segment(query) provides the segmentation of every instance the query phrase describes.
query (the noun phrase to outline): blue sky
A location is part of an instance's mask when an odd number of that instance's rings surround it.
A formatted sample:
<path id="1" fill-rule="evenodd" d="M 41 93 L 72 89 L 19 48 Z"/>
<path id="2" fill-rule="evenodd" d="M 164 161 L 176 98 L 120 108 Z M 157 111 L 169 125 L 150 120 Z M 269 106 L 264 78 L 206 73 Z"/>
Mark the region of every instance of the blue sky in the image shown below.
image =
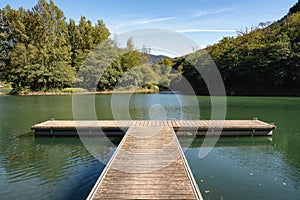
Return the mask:
<path id="1" fill-rule="evenodd" d="M 177 31 L 192 39 L 202 47 L 216 42 L 226 36 L 235 36 L 238 30 L 243 30 L 247 27 L 255 26 L 259 23 L 269 21 L 273 22 L 281 18 L 288 12 L 289 8 L 297 2 L 297 0 L 252 0 L 250 1 L 242 0 L 150 0 L 59 0 L 54 0 L 55 4 L 59 6 L 64 12 L 67 18 L 74 18 L 77 22 L 82 14 L 93 22 L 99 19 L 103 19 L 105 23 L 112 33 L 119 33 L 141 28 L 162 28 Z M 0 7 L 10 4 L 13 8 L 17 8 L 21 6 L 28 9 L 35 5 L 38 0 L 15 0 L 11 1 L 5 0 L 1 0 Z"/>

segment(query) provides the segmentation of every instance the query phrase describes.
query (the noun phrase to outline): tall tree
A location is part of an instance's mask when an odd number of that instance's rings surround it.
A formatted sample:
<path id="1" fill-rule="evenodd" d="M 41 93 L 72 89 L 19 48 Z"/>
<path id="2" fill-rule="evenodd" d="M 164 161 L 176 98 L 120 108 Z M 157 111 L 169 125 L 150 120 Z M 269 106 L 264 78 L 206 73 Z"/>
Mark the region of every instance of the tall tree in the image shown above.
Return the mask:
<path id="1" fill-rule="evenodd" d="M 39 0 L 36 6 L 31 10 L 27 10 L 20 8 L 17 10 L 12 9 L 8 6 L 0 10 L 0 80 L 8 82 L 17 90 L 21 89 L 40 90 L 47 90 L 55 88 L 60 88 L 69 87 L 73 85 L 75 78 L 75 73 L 79 68 L 90 51 L 99 43 L 107 39 L 110 33 L 102 20 L 99 20 L 95 26 L 83 16 L 77 26 L 74 20 L 70 19 L 69 23 L 66 22 L 66 18 L 62 10 L 57 7 L 53 1 Z"/>
<path id="2" fill-rule="evenodd" d="M 68 43 L 68 31 L 67 26 L 65 21 L 66 19 L 62 10 L 57 7 L 52 0 L 48 4 L 46 0 L 40 0 L 36 6 L 34 7 L 34 11 L 38 13 L 41 17 L 42 22 L 43 32 L 42 38 L 44 42 L 42 44 L 38 44 L 40 48 L 40 54 L 43 60 L 41 64 L 45 67 L 46 71 L 44 74 L 44 78 L 47 82 L 44 89 L 46 90 L 50 88 L 62 88 L 67 86 L 71 86 L 74 80 L 74 76 L 75 72 L 73 68 L 71 68 L 71 62 L 70 47 Z M 67 72 L 63 74 L 64 79 L 61 80 L 62 72 Z"/>

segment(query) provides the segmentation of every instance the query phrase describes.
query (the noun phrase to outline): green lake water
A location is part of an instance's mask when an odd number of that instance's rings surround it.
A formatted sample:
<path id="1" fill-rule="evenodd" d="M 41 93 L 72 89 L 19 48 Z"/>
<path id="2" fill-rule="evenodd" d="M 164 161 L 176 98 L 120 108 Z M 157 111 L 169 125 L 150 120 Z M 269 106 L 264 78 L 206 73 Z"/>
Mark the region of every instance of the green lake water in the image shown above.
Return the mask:
<path id="1" fill-rule="evenodd" d="M 184 137 L 178 137 L 182 146 L 195 178 L 205 199 L 299 199 L 300 191 L 300 98 L 280 97 L 227 97 L 227 119 L 252 119 L 256 117 L 267 122 L 276 124 L 277 128 L 272 137 L 232 137 L 220 138 L 218 142 L 207 156 L 199 159 L 199 153 L 204 138 Z M 110 144 L 98 138 L 99 147 L 97 157 L 92 156 L 82 143 L 81 139 L 76 137 L 36 138 L 30 135 L 30 126 L 53 117 L 57 119 L 72 119 L 72 95 L 52 96 L 20 96 L 20 97 L 0 95 L 0 199 L 85 199 L 100 174 L 114 151 L 121 138 L 109 138 Z M 149 109 L 156 104 L 160 104 L 165 110 L 168 119 L 181 119 L 183 111 L 185 119 L 193 119 L 198 115 L 193 113 L 194 109 L 185 104 L 184 108 L 173 94 L 140 94 L 131 96 L 129 107 L 129 112 L 132 119 L 149 119 Z M 98 119 L 113 119 L 111 108 L 111 95 L 95 95 L 95 101 L 96 115 Z M 209 119 L 211 103 L 209 97 L 198 97 L 201 119 Z M 118 111 L 121 115 L 127 109 L 120 106 Z M 191 98 L 185 95 L 180 98 Z M 87 94 L 85 98 L 91 98 Z M 122 104 L 122 98 L 118 103 Z"/>

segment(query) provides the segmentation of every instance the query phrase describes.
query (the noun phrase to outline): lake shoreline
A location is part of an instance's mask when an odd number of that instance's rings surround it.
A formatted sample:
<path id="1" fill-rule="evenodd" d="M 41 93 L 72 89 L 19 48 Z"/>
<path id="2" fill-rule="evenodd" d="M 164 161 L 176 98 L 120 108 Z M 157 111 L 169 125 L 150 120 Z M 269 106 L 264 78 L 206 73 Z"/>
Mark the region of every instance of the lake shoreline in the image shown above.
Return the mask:
<path id="1" fill-rule="evenodd" d="M 17 95 L 15 96 L 39 96 L 56 95 L 64 95 L 81 94 L 118 94 L 122 94 L 139 93 L 149 93 L 154 94 L 159 92 L 159 91 L 152 89 L 139 89 L 135 90 L 115 90 L 97 91 L 77 92 L 71 93 L 73 92 L 59 92 L 55 91 L 53 92 L 49 91 L 41 92 L 21 92 Z"/>
<path id="2" fill-rule="evenodd" d="M 154 94 L 167 91 L 169 90 L 160 90 L 158 91 L 154 89 L 148 89 L 126 90 L 117 90 L 95 91 L 74 92 L 52 91 L 41 91 L 37 92 L 31 91 L 21 91 L 17 94 L 10 94 L 10 89 L 1 89 L 0 91 L 0 95 L 24 96 L 45 96 L 58 95 L 85 94 L 128 94 L 132 93 L 147 94 Z M 226 96 L 229 97 L 300 97 L 300 93 L 295 92 L 291 93 L 287 92 L 268 92 L 264 93 L 260 92 L 256 92 L 251 93 L 245 92 L 226 92 Z M 194 94 L 190 94 L 186 93 L 187 94 L 188 95 L 205 96 L 220 96 L 218 95 L 214 95 L 204 92 L 195 92 Z M 186 94 L 182 93 L 180 94 Z"/>

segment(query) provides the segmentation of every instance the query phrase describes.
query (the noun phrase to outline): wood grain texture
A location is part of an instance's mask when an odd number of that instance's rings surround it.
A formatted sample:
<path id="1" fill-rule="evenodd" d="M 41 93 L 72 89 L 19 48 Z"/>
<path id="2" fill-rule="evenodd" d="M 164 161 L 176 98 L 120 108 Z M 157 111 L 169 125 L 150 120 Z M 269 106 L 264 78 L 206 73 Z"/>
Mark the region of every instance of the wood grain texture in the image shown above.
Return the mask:
<path id="1" fill-rule="evenodd" d="M 272 135 L 272 130 L 275 129 L 275 126 L 264 122 L 259 120 L 165 120 L 161 121 L 157 120 L 126 120 L 122 121 L 112 120 L 99 120 L 89 121 L 83 120 L 79 121 L 57 120 L 50 120 L 39 124 L 33 125 L 31 128 L 37 133 L 39 133 L 35 135 L 41 135 L 68 136 L 72 136 L 77 134 L 76 131 L 83 130 L 91 131 L 89 133 L 87 132 L 82 133 L 81 135 L 103 135 L 102 131 L 116 131 L 120 130 L 127 131 L 129 127 L 133 126 L 140 127 L 146 127 L 168 126 L 172 127 L 176 131 L 188 131 L 196 133 L 197 131 L 200 132 L 199 135 L 213 135 L 217 134 L 226 135 Z M 67 135 L 66 131 L 74 131 L 74 134 L 68 133 Z M 115 136 L 113 132 L 105 134 Z"/>
<path id="2" fill-rule="evenodd" d="M 161 126 L 149 127 L 134 126 L 130 127 L 115 153 L 95 185 L 88 198 L 89 199 L 202 199 L 201 194 L 190 170 L 182 152 L 175 134 L 172 128 L 168 126 Z"/>

